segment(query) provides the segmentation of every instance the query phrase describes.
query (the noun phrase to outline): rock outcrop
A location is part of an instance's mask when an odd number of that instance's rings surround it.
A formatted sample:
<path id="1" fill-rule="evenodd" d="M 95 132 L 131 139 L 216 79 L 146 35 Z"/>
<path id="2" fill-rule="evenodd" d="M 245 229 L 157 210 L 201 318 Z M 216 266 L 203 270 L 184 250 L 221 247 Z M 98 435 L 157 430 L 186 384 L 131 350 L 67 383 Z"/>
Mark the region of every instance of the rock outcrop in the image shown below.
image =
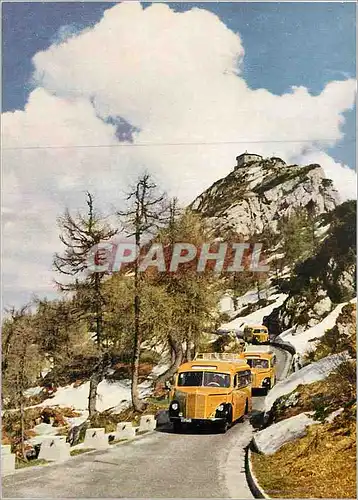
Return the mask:
<path id="1" fill-rule="evenodd" d="M 246 155 L 250 161 L 246 162 L 245 155 L 241 155 L 236 168 L 226 177 L 218 181 L 203 193 L 191 204 L 190 208 L 208 218 L 213 228 L 222 233 L 225 229 L 230 230 L 244 237 L 261 233 L 268 225 L 275 230 L 278 221 L 281 217 L 291 215 L 297 208 L 305 208 L 313 210 L 316 215 L 333 210 L 339 202 L 338 192 L 334 189 L 330 180 L 326 178 L 323 170 L 320 165 L 314 164 L 305 166 L 289 165 L 279 158 L 260 159 L 259 155 Z"/>

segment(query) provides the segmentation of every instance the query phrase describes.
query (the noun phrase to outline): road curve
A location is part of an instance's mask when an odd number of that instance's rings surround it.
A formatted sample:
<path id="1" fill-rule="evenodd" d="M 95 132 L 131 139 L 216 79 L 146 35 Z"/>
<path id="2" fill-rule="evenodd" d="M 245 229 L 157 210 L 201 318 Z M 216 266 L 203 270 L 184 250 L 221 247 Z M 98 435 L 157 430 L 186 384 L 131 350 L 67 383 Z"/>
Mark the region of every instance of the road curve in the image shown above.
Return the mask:
<path id="1" fill-rule="evenodd" d="M 243 423 L 236 424 L 224 435 L 211 430 L 201 431 L 188 431 L 182 434 L 176 434 L 169 428 L 146 435 L 133 441 L 112 447 L 107 451 L 100 451 L 76 457 L 64 463 L 46 467 L 29 469 L 4 478 L 2 484 L 2 493 L 4 498 L 141 498 L 233 498 L 250 499 L 252 495 L 247 485 L 244 469 L 244 448 L 250 442 L 252 435 L 252 428 L 248 420 Z M 278 378 L 281 378 L 287 364 L 288 353 L 275 348 L 278 361 Z M 262 410 L 264 397 L 254 397 L 253 406 L 256 411 Z"/>

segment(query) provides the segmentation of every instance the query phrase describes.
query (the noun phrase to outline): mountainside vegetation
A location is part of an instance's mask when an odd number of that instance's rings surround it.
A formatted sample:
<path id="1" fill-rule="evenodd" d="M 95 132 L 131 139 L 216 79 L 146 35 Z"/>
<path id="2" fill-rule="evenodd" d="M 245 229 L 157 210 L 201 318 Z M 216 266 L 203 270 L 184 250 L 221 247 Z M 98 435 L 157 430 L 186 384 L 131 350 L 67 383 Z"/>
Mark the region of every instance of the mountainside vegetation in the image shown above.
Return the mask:
<path id="1" fill-rule="evenodd" d="M 42 388 L 35 398 L 37 403 L 55 393 L 58 387 L 73 383 L 78 384 L 90 381 L 88 400 L 89 419 L 94 422 L 99 419 L 96 404 L 98 384 L 105 379 L 111 381 L 125 377 L 132 378 L 132 403 L 135 411 L 144 411 L 148 403 L 139 397 L 138 384 L 144 381 L 163 356 L 169 360 L 167 368 L 154 381 L 157 391 L 161 389 L 182 361 L 192 358 L 205 331 L 214 332 L 220 322 L 218 304 L 225 285 L 222 277 L 209 266 L 201 272 L 197 272 L 199 254 L 176 272 L 161 272 L 152 264 L 140 273 L 138 268 L 140 260 L 125 266 L 117 272 L 104 271 L 96 272 L 89 266 L 88 253 L 94 245 L 113 238 L 118 231 L 106 225 L 103 218 L 96 214 L 93 197 L 89 192 L 87 198 L 88 213 L 73 215 L 67 211 L 59 221 L 60 237 L 65 252 L 55 254 L 55 267 L 64 279 L 58 285 L 63 297 L 55 300 L 37 299 L 26 308 L 10 310 L 4 322 L 2 342 L 3 384 L 3 407 L 9 410 L 20 408 L 20 412 L 13 412 L 13 418 L 19 420 L 21 448 L 16 449 L 25 459 L 26 424 L 25 407 L 34 402 L 34 397 L 26 393 L 28 389 L 35 386 Z M 149 236 L 152 242 L 163 244 L 166 262 L 170 259 L 176 241 L 194 244 L 198 249 L 208 239 L 205 224 L 201 217 L 189 211 L 177 213 L 157 224 L 160 211 L 159 206 L 164 198 L 153 199 L 139 191 L 139 196 L 135 198 L 133 221 L 128 226 L 135 233 L 139 231 L 140 239 L 136 241 L 145 251 Z M 144 182 L 153 187 L 151 180 L 146 176 L 138 180 L 137 188 Z M 137 203 L 144 200 L 147 207 Z"/>
<path id="2" fill-rule="evenodd" d="M 355 201 L 348 201 L 336 207 L 331 213 L 324 215 L 324 223 L 329 225 L 325 238 L 315 247 L 315 251 L 311 248 L 312 255 L 305 259 L 296 263 L 291 277 L 281 284 L 289 296 L 283 305 L 272 312 L 270 316 L 265 319 L 265 323 L 270 329 L 271 333 L 276 335 L 293 326 L 301 330 L 314 325 L 323 319 L 333 308 L 335 304 L 345 302 L 353 298 L 356 293 L 356 205 Z"/>
<path id="3" fill-rule="evenodd" d="M 186 209 L 179 209 L 177 199 L 170 200 L 161 192 L 148 174 L 143 174 L 129 191 L 127 209 L 109 215 L 118 217 L 112 227 L 98 211 L 92 193 L 86 193 L 87 210 L 73 214 L 66 210 L 58 221 L 60 241 L 54 260 L 59 295 L 57 299 L 36 298 L 25 307 L 9 309 L 3 324 L 2 347 L 2 402 L 5 413 L 3 420 L 4 435 L 18 455 L 26 461 L 28 440 L 33 436 L 33 426 L 39 422 L 54 422 L 64 433 L 69 430 L 64 418 L 77 416 L 71 409 L 29 408 L 53 397 L 58 389 L 71 384 L 78 387 L 88 382 L 88 402 L 89 424 L 113 430 L 118 419 L 138 420 L 139 416 L 163 407 L 166 395 L 165 385 L 183 361 L 190 360 L 201 350 L 241 350 L 242 346 L 229 334 L 213 341 L 213 334 L 228 317 L 220 311 L 219 301 L 229 291 L 240 315 L 248 315 L 274 302 L 267 290 L 288 294 L 287 300 L 264 320 L 272 335 L 294 326 L 299 332 L 319 322 L 339 303 L 349 301 L 355 294 L 355 235 L 356 205 L 352 200 L 339 205 L 337 194 L 319 165 L 287 165 L 280 158 L 271 158 L 238 167 L 224 179 L 219 180 Z M 350 418 L 353 409 L 355 364 L 347 362 L 327 380 L 299 388 L 296 405 L 287 406 L 284 398 L 274 405 L 273 418 L 277 421 L 303 411 L 314 411 L 319 418 L 343 407 L 344 429 L 354 430 Z M 356 346 L 352 326 L 355 309 L 349 304 L 343 308 L 335 326 L 323 336 L 304 361 L 308 363 L 332 353 L 347 351 L 354 358 Z M 130 379 L 131 405 L 120 413 L 98 412 L 98 387 L 103 382 L 114 383 Z M 127 242 L 135 242 L 139 247 L 139 259 L 114 269 L 112 253 L 92 254 L 93 263 L 87 259 L 93 248 L 101 242 L 113 243 L 114 251 L 119 248 L 115 238 L 122 230 Z M 198 273 L 201 250 L 208 242 L 213 253 L 221 242 L 228 243 L 224 272 L 216 272 L 212 260 Z M 178 241 L 194 246 L 198 250 L 192 260 L 181 264 L 175 272 L 169 266 Z M 227 266 L 233 262 L 233 248 L 236 243 L 246 243 L 241 272 L 226 272 Z M 259 272 L 251 267 L 255 244 L 261 245 L 270 270 Z M 258 466 L 271 471 L 281 463 L 283 454 L 269 459 L 258 457 Z M 152 388 L 152 399 L 142 395 L 139 385 L 147 381 Z M 257 299 L 239 306 L 241 297 L 251 291 Z M 324 440 L 334 427 L 324 424 Z M 281 475 L 273 476 L 274 482 L 267 487 L 275 489 Z M 296 449 L 287 448 L 294 465 Z M 155 263 L 162 259 L 166 271 L 161 271 Z M 315 452 L 320 456 L 324 449 L 318 445 Z M 149 261 L 145 254 L 150 248 Z"/>

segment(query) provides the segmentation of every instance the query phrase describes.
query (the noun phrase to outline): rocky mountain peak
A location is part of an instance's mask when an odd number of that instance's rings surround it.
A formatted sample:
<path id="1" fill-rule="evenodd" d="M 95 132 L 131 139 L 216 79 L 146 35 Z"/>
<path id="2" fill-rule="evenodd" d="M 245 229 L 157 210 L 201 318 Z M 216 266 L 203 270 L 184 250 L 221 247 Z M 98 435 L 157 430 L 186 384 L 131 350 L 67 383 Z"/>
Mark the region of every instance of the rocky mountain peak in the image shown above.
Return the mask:
<path id="1" fill-rule="evenodd" d="M 190 207 L 208 218 L 214 229 L 229 229 L 245 237 L 261 232 L 268 226 L 275 230 L 278 221 L 281 217 L 289 215 L 299 208 L 306 208 L 317 215 L 333 210 L 339 202 L 339 196 L 331 180 L 326 178 L 322 167 L 316 163 L 304 166 L 287 164 L 279 157 L 264 158 L 259 155 L 245 152 L 236 158 L 237 164 L 232 172 L 224 178 L 219 180 L 194 200 Z"/>

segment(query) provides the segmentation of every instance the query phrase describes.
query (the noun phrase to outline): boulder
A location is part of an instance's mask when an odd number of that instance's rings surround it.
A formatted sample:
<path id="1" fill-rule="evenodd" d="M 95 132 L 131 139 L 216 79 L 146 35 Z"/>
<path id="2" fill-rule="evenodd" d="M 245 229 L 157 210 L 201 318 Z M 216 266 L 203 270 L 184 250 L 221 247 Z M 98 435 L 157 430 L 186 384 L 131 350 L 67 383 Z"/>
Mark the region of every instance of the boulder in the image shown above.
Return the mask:
<path id="1" fill-rule="evenodd" d="M 313 413 L 302 413 L 274 424 L 256 433 L 253 439 L 258 451 L 267 455 L 273 454 L 278 450 L 286 443 L 306 435 L 307 427 L 317 422 L 312 419 L 309 415 Z"/>
<path id="2" fill-rule="evenodd" d="M 157 427 L 166 425 L 170 423 L 169 415 L 169 411 L 167 410 L 159 410 L 156 415 L 156 417 Z"/>

